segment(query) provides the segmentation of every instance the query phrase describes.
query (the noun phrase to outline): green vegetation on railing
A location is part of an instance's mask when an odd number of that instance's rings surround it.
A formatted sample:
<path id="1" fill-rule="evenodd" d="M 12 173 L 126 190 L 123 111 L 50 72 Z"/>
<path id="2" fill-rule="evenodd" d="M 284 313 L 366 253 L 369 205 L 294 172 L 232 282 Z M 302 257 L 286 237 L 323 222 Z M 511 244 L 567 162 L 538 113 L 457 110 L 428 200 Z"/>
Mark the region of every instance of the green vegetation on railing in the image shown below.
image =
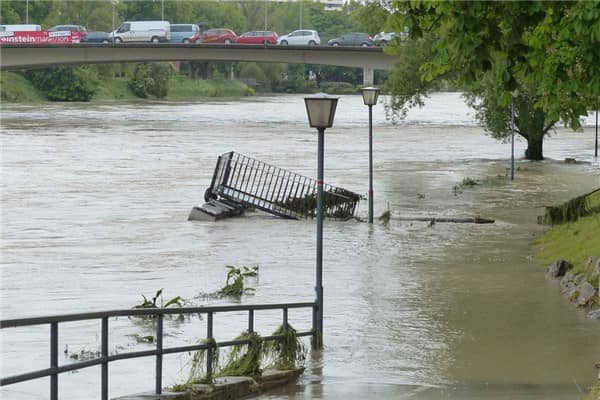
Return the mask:
<path id="1" fill-rule="evenodd" d="M 237 337 L 236 340 L 249 340 L 248 344 L 233 345 L 228 355 L 228 359 L 226 365 L 219 369 L 217 376 L 248 376 L 252 377 L 261 375 L 262 371 L 261 365 L 263 356 L 263 342 L 261 337 L 255 332 L 250 333 L 246 332 Z"/>
<path id="2" fill-rule="evenodd" d="M 590 215 L 594 213 L 600 212 L 600 188 L 592 192 L 572 199 L 558 206 L 547 206 L 543 220 L 544 224 L 553 225 L 576 221 L 579 217 Z"/>
<path id="3" fill-rule="evenodd" d="M 305 363 L 307 350 L 298 336 L 296 331 L 289 323 L 286 330 L 281 326 L 274 332 L 272 336 L 282 336 L 282 339 L 266 341 L 256 332 L 244 332 L 235 340 L 247 340 L 247 344 L 236 344 L 231 346 L 225 366 L 219 366 L 220 350 L 214 338 L 209 338 L 201 343 L 210 346 L 213 352 L 211 369 L 212 373 L 211 377 L 206 375 L 206 366 L 207 348 L 194 352 L 190 361 L 190 371 L 186 383 L 174 385 L 171 389 L 176 392 L 183 392 L 191 389 L 192 385 L 212 383 L 215 377 L 234 376 L 242 376 L 257 377 L 261 375 L 265 366 L 270 366 L 282 370 L 289 370 L 302 367 Z"/>
<path id="4" fill-rule="evenodd" d="M 271 341 L 264 344 L 265 355 L 273 360 L 275 369 L 288 370 L 304 365 L 306 357 L 307 349 L 297 335 L 297 331 L 292 326 L 288 324 L 286 330 L 282 324 L 273 334 L 283 336 L 282 340 Z"/>
<path id="5" fill-rule="evenodd" d="M 175 392 L 184 392 L 190 389 L 193 384 L 208 384 L 213 382 L 214 378 L 214 372 L 218 369 L 219 361 L 219 349 L 216 340 L 213 338 L 208 338 L 202 341 L 202 344 L 210 347 L 212 351 L 212 358 L 211 369 L 213 373 L 210 375 L 206 375 L 206 360 L 208 349 L 199 350 L 193 353 L 189 363 L 190 367 L 188 378 L 184 384 L 175 384 L 171 389 Z"/>

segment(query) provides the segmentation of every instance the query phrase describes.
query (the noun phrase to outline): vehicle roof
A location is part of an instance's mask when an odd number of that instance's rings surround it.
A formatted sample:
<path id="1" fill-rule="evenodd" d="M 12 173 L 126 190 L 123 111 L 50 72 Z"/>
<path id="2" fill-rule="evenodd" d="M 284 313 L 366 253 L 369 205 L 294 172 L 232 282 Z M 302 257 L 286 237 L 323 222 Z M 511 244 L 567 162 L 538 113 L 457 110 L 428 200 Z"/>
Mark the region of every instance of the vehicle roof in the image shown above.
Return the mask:
<path id="1" fill-rule="evenodd" d="M 276 33 L 273 31 L 256 30 L 254 31 L 248 31 L 242 34 L 241 36 L 243 36 L 249 34 L 256 33 L 264 35 L 268 35 Z"/>
<path id="2" fill-rule="evenodd" d="M 60 24 L 56 25 L 51 28 L 50 29 L 58 27 L 84 27 L 83 25 L 69 24 Z"/>

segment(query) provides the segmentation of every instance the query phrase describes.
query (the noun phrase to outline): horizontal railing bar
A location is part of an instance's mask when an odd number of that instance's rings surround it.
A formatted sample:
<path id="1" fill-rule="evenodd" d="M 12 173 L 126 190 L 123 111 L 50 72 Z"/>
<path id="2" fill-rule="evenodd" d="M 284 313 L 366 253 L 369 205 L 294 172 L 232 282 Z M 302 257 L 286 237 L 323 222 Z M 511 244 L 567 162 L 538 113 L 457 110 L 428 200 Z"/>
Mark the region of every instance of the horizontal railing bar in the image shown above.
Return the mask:
<path id="1" fill-rule="evenodd" d="M 12 384 L 49 376 L 53 374 L 68 372 L 101 364 L 104 360 L 104 358 L 96 358 L 94 359 L 61 366 L 53 368 L 49 368 L 18 375 L 11 376 L 0 379 L 0 386 Z"/>
<path id="2" fill-rule="evenodd" d="M 0 386 L 4 386 L 49 376 L 53 374 L 57 374 L 82 369 L 101 364 L 104 362 L 109 362 L 127 359 L 153 356 L 157 354 L 158 350 L 148 350 L 146 351 L 131 352 L 111 355 L 107 357 L 100 357 L 67 365 L 63 365 L 56 368 L 49 368 L 18 375 L 11 376 L 0 379 Z M 211 345 L 201 344 L 196 345 L 184 346 L 163 349 L 162 354 L 167 354 L 180 353 L 211 348 Z M 251 343 L 249 339 L 236 339 L 236 340 L 217 342 L 216 347 L 229 347 L 235 345 Z M 283 335 L 273 335 L 261 337 L 261 341 L 271 341 L 283 339 Z M 296 336 L 301 337 L 314 335 L 312 331 L 306 331 L 302 332 L 297 332 Z"/>
<path id="3" fill-rule="evenodd" d="M 139 351 L 135 352 L 130 352 L 122 353 L 111 355 L 107 358 L 109 362 L 113 361 L 129 359 L 134 358 L 138 358 L 152 356 L 153 356 L 159 353 L 158 352 L 155 348 L 154 350 Z"/>
<path id="4" fill-rule="evenodd" d="M 0 329 L 45 324 L 56 322 L 62 323 L 95 319 L 100 319 L 106 317 L 131 316 L 165 315 L 170 314 L 189 314 L 214 312 L 212 313 L 258 310 L 273 310 L 287 308 L 307 308 L 315 306 L 315 302 L 304 302 L 304 303 L 270 304 L 246 305 L 214 306 L 207 306 L 179 308 L 158 308 L 136 309 L 114 310 L 84 313 L 69 314 L 40 317 L 0 320 Z"/>
<path id="5" fill-rule="evenodd" d="M 162 354 L 166 354 L 181 353 L 185 352 L 201 350 L 204 350 L 212 347 L 211 345 L 203 344 L 198 344 L 196 345 L 191 345 L 178 347 L 168 348 L 163 348 Z"/>
<path id="6" fill-rule="evenodd" d="M 17 375 L 10 376 L 0 379 L 0 386 L 3 386 L 17 383 L 49 376 L 55 372 L 55 368 L 46 368 L 48 369 L 39 370 Z"/>

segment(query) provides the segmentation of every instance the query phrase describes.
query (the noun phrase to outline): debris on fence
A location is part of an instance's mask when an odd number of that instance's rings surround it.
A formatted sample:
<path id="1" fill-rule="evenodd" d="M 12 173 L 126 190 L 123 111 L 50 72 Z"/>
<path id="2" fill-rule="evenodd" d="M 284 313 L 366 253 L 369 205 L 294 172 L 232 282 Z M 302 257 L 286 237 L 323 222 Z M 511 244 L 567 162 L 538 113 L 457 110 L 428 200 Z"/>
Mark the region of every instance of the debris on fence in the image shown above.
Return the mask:
<path id="1" fill-rule="evenodd" d="M 206 190 L 204 198 L 205 204 L 193 208 L 187 220 L 215 220 L 239 215 L 249 208 L 254 208 L 281 217 L 290 219 L 311 218 L 316 216 L 317 200 L 317 180 L 300 175 L 235 152 L 229 152 L 219 156 L 210 187 Z M 323 190 L 323 213 L 325 217 L 345 220 L 353 217 L 362 196 L 348 190 L 325 184 Z"/>

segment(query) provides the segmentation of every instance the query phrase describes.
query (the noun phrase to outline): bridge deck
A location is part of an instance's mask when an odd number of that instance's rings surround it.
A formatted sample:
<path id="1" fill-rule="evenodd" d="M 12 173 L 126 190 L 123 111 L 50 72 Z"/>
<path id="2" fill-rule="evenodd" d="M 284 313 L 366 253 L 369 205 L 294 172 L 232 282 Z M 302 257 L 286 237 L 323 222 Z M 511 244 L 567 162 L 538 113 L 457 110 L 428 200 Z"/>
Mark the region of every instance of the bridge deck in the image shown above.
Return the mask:
<path id="1" fill-rule="evenodd" d="M 73 44 L 51 45 L 14 44 L 1 46 L 0 70 L 14 70 L 40 68 L 63 65 L 141 62 L 150 61 L 244 61 L 328 65 L 387 70 L 392 68 L 397 58 L 384 52 L 381 47 L 312 46 L 250 45 L 223 45 L 169 44 L 132 43 L 128 44 L 84 44 Z"/>

